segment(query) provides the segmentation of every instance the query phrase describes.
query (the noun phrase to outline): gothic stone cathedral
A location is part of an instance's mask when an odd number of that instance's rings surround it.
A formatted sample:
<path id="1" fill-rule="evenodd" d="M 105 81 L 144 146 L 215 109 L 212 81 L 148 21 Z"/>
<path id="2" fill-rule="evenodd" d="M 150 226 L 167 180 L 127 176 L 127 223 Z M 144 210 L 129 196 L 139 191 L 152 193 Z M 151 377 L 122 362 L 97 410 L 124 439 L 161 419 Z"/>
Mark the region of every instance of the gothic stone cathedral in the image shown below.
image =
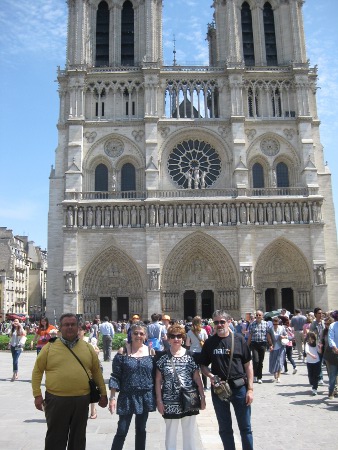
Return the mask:
<path id="1" fill-rule="evenodd" d="M 46 313 L 72 311 L 90 319 L 99 314 L 117 320 L 138 313 L 144 318 L 157 311 L 179 318 L 197 314 L 209 318 L 214 309 L 224 308 L 237 318 L 258 307 L 267 311 L 284 307 L 292 312 L 296 306 L 305 311 L 319 305 L 325 310 L 337 305 L 338 286 L 336 230 L 330 173 L 324 162 L 316 104 L 317 70 L 309 66 L 306 54 L 302 14 L 303 0 L 217 0 L 213 2 L 214 20 L 206 29 L 209 46 L 209 66 L 164 66 L 162 51 L 162 0 L 68 0 L 69 16 L 66 68 L 58 72 L 60 111 L 58 125 L 59 141 L 50 178 L 48 301 Z"/>

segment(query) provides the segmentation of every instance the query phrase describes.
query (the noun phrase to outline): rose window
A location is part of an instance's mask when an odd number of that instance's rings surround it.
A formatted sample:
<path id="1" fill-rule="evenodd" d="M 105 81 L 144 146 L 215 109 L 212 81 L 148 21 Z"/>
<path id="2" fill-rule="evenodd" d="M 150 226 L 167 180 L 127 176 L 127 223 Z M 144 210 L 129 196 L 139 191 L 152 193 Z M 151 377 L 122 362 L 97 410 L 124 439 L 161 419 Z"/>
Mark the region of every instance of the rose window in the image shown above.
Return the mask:
<path id="1" fill-rule="evenodd" d="M 197 140 L 188 140 L 177 144 L 172 151 L 169 156 L 167 165 L 169 173 L 172 179 L 179 187 L 187 189 L 195 189 L 206 188 L 212 186 L 221 173 L 221 161 L 219 156 L 213 147 L 209 144 L 203 141 Z"/>

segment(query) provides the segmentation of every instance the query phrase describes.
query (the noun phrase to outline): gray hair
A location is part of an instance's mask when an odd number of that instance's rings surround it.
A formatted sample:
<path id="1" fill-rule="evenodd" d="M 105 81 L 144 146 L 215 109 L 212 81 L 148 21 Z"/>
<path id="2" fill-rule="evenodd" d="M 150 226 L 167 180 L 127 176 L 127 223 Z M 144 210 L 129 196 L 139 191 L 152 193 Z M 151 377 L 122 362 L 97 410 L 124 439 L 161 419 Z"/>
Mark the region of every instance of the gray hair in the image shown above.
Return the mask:
<path id="1" fill-rule="evenodd" d="M 142 330 L 143 328 L 144 333 L 147 334 L 147 327 L 144 323 L 139 321 L 140 322 L 133 323 L 130 328 L 132 332 L 136 330 L 141 328 Z"/>
<path id="2" fill-rule="evenodd" d="M 216 317 L 222 317 L 227 321 L 231 320 L 231 316 L 224 310 L 216 310 L 212 315 L 212 319 L 214 319 Z"/>

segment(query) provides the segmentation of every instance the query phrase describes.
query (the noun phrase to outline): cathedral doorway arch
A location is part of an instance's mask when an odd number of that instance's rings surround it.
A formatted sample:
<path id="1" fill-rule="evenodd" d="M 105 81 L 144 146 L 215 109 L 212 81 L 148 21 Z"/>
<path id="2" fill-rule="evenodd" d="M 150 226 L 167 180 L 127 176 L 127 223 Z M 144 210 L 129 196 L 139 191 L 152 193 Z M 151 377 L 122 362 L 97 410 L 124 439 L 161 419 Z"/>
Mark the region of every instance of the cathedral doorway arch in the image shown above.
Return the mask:
<path id="1" fill-rule="evenodd" d="M 294 314 L 294 308 L 307 309 L 311 308 L 311 294 L 313 285 L 312 282 L 310 269 L 305 257 L 301 251 L 296 245 L 285 239 L 281 238 L 269 244 L 259 257 L 255 269 L 256 305 L 256 309 L 261 309 L 265 311 L 269 311 L 284 308 Z"/>
<path id="2" fill-rule="evenodd" d="M 138 314 L 142 316 L 143 310 L 143 305 L 144 291 L 141 271 L 135 261 L 119 248 L 111 246 L 96 256 L 90 264 L 84 269 L 83 274 L 79 274 L 82 298 L 83 303 L 84 319 L 89 320 L 93 319 L 96 315 L 104 316 L 106 315 L 113 320 L 124 319 L 128 319 L 130 314 Z"/>
<path id="3" fill-rule="evenodd" d="M 226 309 L 231 314 L 237 316 L 239 312 L 238 275 L 235 265 L 231 257 L 223 245 L 205 233 L 199 231 L 193 233 L 178 243 L 169 254 L 164 265 L 162 273 L 162 311 L 169 314 L 173 317 L 184 318 L 188 315 L 198 315 L 204 317 L 210 317 L 214 309 Z M 195 309 L 193 305 L 195 300 Z"/>

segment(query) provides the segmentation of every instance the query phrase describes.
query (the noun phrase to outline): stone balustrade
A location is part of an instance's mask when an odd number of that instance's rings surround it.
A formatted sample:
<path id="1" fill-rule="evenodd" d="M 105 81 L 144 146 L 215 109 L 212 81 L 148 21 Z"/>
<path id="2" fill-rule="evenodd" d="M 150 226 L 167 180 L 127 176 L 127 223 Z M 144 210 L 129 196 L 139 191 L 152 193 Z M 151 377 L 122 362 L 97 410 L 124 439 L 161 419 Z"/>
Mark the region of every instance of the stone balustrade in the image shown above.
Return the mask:
<path id="1" fill-rule="evenodd" d="M 226 202 L 212 201 L 204 202 L 162 204 L 158 202 L 142 204 L 120 203 L 112 205 L 75 205 L 64 206 L 64 226 L 70 228 L 102 228 L 125 227 L 135 228 L 152 227 L 216 226 L 257 225 L 298 224 L 321 223 L 321 202 L 301 199 L 277 202 L 257 201 L 242 202 L 238 200 L 234 202 L 230 201 Z"/>

